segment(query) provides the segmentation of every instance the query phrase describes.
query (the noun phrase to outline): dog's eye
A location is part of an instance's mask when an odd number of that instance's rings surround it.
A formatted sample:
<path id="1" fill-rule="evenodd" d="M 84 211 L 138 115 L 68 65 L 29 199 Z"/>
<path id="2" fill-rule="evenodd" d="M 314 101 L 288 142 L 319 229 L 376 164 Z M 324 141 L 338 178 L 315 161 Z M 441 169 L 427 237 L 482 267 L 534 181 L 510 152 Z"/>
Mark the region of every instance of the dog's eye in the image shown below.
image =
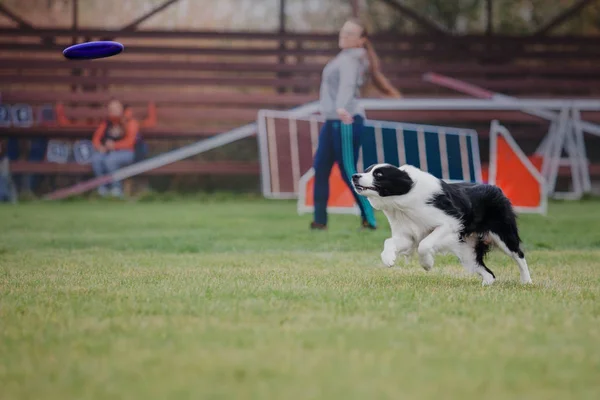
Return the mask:
<path id="1" fill-rule="evenodd" d="M 382 172 L 378 171 L 375 171 L 373 175 L 376 177 L 380 177 L 383 176 Z"/>

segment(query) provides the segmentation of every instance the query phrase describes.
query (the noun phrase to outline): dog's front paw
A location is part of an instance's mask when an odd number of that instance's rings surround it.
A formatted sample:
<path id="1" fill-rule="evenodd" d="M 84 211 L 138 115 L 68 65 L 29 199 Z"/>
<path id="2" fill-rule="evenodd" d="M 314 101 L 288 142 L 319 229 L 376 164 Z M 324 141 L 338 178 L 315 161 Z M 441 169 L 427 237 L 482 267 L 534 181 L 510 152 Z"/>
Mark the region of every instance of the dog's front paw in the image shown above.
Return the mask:
<path id="1" fill-rule="evenodd" d="M 521 283 L 524 285 L 528 285 L 532 284 L 532 281 L 530 277 L 523 278 L 522 276 L 521 281 Z"/>
<path id="2" fill-rule="evenodd" d="M 482 286 L 488 286 L 492 285 L 495 281 L 495 279 L 493 276 L 489 275 L 490 276 L 483 276 L 482 282 Z"/>
<path id="3" fill-rule="evenodd" d="M 388 251 L 384 250 L 381 254 L 381 259 L 383 263 L 386 267 L 390 267 L 394 266 L 396 260 L 396 256 L 395 252 L 391 251 Z"/>

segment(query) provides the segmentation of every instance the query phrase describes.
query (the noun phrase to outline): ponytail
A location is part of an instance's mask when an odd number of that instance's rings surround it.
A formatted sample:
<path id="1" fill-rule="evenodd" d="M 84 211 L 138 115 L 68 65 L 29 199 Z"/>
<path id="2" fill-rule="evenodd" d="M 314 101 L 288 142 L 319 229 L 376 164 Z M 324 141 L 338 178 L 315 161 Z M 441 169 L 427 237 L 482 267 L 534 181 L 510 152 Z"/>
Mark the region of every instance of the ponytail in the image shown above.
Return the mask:
<path id="1" fill-rule="evenodd" d="M 400 92 L 394 87 L 381 70 L 379 58 L 369 39 L 366 37 L 365 46 L 369 61 L 369 70 L 375 87 L 381 92 L 385 95 L 390 97 L 397 98 L 401 98 Z"/>
<path id="2" fill-rule="evenodd" d="M 366 50 L 369 62 L 369 72 L 375 87 L 382 93 L 387 96 L 395 98 L 400 98 L 401 96 L 400 92 L 395 88 L 381 70 L 381 65 L 380 60 L 371 42 L 368 37 L 368 33 L 365 24 L 358 19 L 353 18 L 349 20 L 362 28 L 362 36 L 365 40 L 364 48 Z"/>

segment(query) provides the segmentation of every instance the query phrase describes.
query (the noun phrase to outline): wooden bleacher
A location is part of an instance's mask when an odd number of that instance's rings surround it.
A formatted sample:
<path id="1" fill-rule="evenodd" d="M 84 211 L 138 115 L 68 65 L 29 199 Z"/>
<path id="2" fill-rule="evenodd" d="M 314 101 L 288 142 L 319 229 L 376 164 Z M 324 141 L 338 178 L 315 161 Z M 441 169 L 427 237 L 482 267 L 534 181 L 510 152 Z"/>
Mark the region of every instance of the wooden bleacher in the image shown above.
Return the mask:
<path id="1" fill-rule="evenodd" d="M 255 120 L 259 108 L 286 109 L 317 99 L 321 71 L 326 61 L 337 52 L 335 35 L 315 34 L 282 34 L 240 32 L 128 31 L 49 29 L 26 30 L 2 28 L 0 34 L 0 92 L 3 103 L 26 103 L 35 108 L 47 104 L 64 103 L 66 116 L 82 125 L 78 127 L 44 124 L 28 128 L 0 127 L 0 138 L 11 136 L 25 139 L 42 136 L 70 140 L 91 137 L 94 127 L 103 117 L 105 104 L 112 97 L 132 105 L 137 118 L 143 118 L 149 103 L 156 104 L 158 124 L 141 132 L 153 148 L 162 151 L 213 135 Z M 554 37 L 533 37 L 529 38 L 466 36 L 461 37 L 405 36 L 385 34 L 374 38 L 385 72 L 406 96 L 457 96 L 457 94 L 421 80 L 424 73 L 435 72 L 461 79 L 504 94 L 531 97 L 600 97 L 600 70 L 595 63 L 600 56 L 600 42 L 592 38 Z M 546 130 L 546 122 L 521 113 L 451 112 L 373 112 L 372 118 L 442 124 L 463 125 L 478 128 L 484 143 L 490 119 L 498 118 L 508 125 L 518 140 L 539 141 Z M 208 162 L 199 157 L 156 170 L 151 174 L 258 174 L 257 160 L 219 160 Z M 88 61 L 67 61 L 60 54 L 74 35 L 87 40 L 112 38 L 126 43 L 125 53 L 109 59 Z M 89 174 L 89 167 L 74 164 L 30 163 L 22 160 L 11 165 L 13 172 L 72 175 Z M 600 122 L 600 115 L 584 115 L 587 120 Z"/>

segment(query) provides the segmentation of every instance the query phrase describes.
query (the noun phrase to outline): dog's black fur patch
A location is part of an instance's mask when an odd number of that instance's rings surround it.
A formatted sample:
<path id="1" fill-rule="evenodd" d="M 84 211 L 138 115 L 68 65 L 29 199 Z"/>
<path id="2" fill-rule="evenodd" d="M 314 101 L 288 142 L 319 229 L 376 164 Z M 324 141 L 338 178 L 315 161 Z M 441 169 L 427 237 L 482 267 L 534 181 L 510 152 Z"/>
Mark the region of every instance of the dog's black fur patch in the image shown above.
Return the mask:
<path id="1" fill-rule="evenodd" d="M 483 267 L 489 273 L 495 278 L 496 278 L 495 274 L 488 268 L 487 267 L 484 262 L 484 259 L 486 255 L 489 251 L 491 246 L 479 237 L 475 246 L 476 259 L 477 263 Z"/>
<path id="2" fill-rule="evenodd" d="M 412 189 L 414 182 L 406 172 L 397 168 L 397 167 L 390 165 L 385 165 L 376 169 L 373 174 L 373 184 L 378 193 L 381 197 L 396 196 L 404 195 Z"/>
<path id="3" fill-rule="evenodd" d="M 520 248 L 521 240 L 519 236 L 515 213 L 509 200 L 498 187 L 492 185 L 467 183 L 447 183 L 441 180 L 442 191 L 429 199 L 428 203 L 441 210 L 448 215 L 461 221 L 463 226 L 460 236 L 461 240 L 470 235 L 477 235 L 477 240 L 475 248 L 477 262 L 489 272 L 494 275 L 485 265 L 483 260 L 491 245 L 486 240 L 487 233 L 495 233 L 511 252 L 516 253 L 520 258 L 524 258 L 524 254 Z"/>

